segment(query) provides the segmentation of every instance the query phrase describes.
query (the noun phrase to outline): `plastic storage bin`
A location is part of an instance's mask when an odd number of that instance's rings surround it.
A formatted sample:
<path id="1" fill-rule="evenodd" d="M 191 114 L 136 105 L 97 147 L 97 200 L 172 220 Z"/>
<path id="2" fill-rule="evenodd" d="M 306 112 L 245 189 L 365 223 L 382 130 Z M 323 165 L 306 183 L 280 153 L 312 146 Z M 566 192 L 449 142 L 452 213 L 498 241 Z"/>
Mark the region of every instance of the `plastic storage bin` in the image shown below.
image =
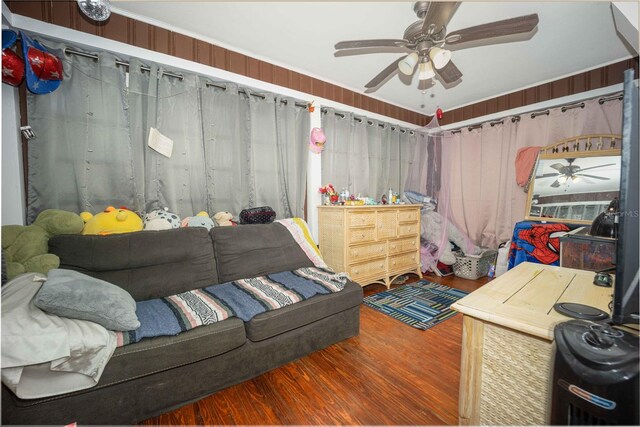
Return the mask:
<path id="1" fill-rule="evenodd" d="M 456 254 L 456 261 L 453 266 L 454 274 L 458 277 L 474 280 L 487 275 L 489 271 L 491 264 L 493 264 L 497 255 L 497 251 L 493 250 L 485 250 L 481 255 L 465 255 L 462 253 Z"/>
<path id="2" fill-rule="evenodd" d="M 560 266 L 563 267 L 594 271 L 600 271 L 614 267 L 616 246 L 616 239 L 589 235 L 587 226 L 573 230 L 560 238 Z"/>

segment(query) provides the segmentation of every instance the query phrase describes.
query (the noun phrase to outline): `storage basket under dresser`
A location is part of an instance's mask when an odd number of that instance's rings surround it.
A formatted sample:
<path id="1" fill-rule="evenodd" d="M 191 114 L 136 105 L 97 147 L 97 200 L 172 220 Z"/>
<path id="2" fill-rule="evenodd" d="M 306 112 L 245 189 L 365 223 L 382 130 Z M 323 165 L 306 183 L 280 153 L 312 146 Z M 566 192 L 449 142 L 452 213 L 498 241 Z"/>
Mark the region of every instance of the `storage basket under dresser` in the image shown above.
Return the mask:
<path id="1" fill-rule="evenodd" d="M 420 204 L 410 205 L 342 206 L 319 206 L 319 245 L 323 258 L 330 268 L 339 272 L 347 272 L 353 280 L 363 286 L 373 283 L 382 283 L 388 288 L 395 277 L 408 273 L 414 273 L 422 277 L 420 265 Z"/>

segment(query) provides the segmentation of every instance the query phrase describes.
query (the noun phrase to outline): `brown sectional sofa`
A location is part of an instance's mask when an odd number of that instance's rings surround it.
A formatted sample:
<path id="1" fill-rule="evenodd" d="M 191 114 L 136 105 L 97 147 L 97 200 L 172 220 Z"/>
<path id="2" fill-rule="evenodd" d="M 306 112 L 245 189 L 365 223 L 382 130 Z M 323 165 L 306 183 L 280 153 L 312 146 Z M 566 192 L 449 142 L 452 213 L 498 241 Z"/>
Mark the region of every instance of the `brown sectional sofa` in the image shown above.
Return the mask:
<path id="1" fill-rule="evenodd" d="M 336 293 L 318 296 L 280 309 L 259 314 L 248 322 L 233 318 L 187 331 L 174 336 L 151 338 L 116 349 L 97 386 L 86 390 L 47 398 L 30 400 L 18 399 L 7 387 L 2 387 L 2 424 L 132 424 L 171 410 L 248 379 L 359 333 L 359 311 L 362 300 L 362 288 L 349 280 L 344 289 Z M 203 228 L 185 228 L 163 231 L 152 231 L 106 236 L 65 235 L 52 238 L 49 251 L 61 257 L 61 268 L 73 269 L 118 285 L 128 291 L 137 301 L 166 296 L 219 283 L 299 268 L 313 265 L 283 225 L 274 223 L 266 225 L 249 225 L 234 227 L 215 227 L 209 232 Z"/>

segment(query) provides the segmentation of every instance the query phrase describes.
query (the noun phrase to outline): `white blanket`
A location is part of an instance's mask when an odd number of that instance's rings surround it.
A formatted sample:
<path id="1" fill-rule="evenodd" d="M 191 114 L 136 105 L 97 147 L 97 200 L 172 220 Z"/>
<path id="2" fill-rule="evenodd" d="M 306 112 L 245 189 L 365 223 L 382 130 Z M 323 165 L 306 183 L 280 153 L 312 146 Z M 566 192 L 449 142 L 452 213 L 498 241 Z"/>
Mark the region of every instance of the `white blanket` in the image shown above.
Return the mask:
<path id="1" fill-rule="evenodd" d="M 97 384 L 107 363 L 116 347 L 116 334 L 93 322 L 60 317 L 46 313 L 33 304 L 33 299 L 46 277 L 33 273 L 27 273 L 13 279 L 2 288 L 1 374 L 3 383 L 19 397 L 25 399 L 40 398 L 89 388 Z"/>

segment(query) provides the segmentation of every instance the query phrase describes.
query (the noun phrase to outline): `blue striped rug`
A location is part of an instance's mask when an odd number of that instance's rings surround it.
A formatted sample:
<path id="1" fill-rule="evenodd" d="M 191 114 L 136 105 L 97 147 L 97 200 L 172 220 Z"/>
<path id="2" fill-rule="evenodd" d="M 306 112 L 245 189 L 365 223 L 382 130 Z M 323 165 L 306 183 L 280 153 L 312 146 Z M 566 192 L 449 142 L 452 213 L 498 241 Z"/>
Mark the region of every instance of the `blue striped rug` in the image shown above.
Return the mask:
<path id="1" fill-rule="evenodd" d="M 451 304 L 469 293 L 425 280 L 420 281 L 375 294 L 364 298 L 364 304 L 418 329 L 425 330 L 455 315 L 456 311 L 450 308 Z"/>

